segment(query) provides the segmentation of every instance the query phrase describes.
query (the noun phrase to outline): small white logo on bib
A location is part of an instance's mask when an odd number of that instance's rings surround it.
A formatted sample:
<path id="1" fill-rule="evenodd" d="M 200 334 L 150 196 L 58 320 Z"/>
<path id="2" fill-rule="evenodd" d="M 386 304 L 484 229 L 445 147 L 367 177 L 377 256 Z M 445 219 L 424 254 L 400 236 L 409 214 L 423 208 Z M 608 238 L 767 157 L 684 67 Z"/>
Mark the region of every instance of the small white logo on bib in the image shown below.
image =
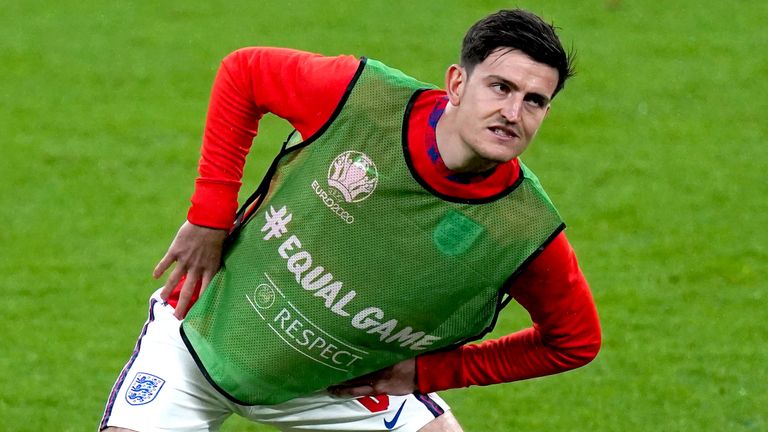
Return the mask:
<path id="1" fill-rule="evenodd" d="M 377 186 L 378 180 L 378 172 L 376 167 L 372 160 L 366 154 L 355 151 L 346 151 L 335 158 L 329 167 L 328 178 L 328 185 L 340 192 L 346 202 L 358 202 L 363 200 L 370 196 Z"/>

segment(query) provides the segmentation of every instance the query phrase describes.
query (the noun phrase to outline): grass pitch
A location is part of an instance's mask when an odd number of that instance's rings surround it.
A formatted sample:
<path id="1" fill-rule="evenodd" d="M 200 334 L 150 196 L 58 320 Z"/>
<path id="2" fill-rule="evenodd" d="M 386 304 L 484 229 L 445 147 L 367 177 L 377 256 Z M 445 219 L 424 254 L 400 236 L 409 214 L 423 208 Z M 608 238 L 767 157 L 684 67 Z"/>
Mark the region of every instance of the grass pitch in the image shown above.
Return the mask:
<path id="1" fill-rule="evenodd" d="M 578 74 L 557 100 L 526 160 L 536 171 L 569 224 L 568 233 L 596 297 L 604 330 L 604 347 L 594 363 L 571 373 L 524 382 L 444 393 L 466 430 L 673 431 L 767 431 L 768 335 L 765 329 L 768 263 L 767 153 L 768 61 L 767 4 L 680 0 L 660 3 L 605 0 L 569 4 L 553 1 L 519 2 L 561 27 L 564 40 L 578 49 Z M 503 2 L 310 2 L 97 2 L 92 0 L 49 2 L 33 0 L 0 4 L 0 223 L 0 289 L 3 314 L 0 329 L 0 431 L 94 430 L 110 387 L 131 350 L 145 315 L 147 295 L 159 285 L 149 276 L 184 217 L 192 188 L 209 91 L 220 58 L 236 48 L 251 45 L 279 45 L 330 54 L 347 53 L 374 57 L 425 80 L 441 83 L 445 66 L 455 61 L 463 31 L 480 16 L 511 4 Z M 244 191 L 255 185 L 288 127 L 267 117 L 251 154 Z M 529 324 L 524 311 L 513 305 L 504 313 L 495 335 Z M 225 431 L 269 431 L 234 418 L 225 425 Z"/>

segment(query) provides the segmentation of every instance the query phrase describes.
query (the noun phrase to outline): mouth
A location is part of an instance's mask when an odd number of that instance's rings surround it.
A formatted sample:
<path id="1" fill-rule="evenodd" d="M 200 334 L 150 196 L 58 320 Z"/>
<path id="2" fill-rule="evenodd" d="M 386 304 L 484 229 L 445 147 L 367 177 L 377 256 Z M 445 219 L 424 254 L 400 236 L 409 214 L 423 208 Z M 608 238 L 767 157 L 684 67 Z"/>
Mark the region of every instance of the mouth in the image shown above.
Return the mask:
<path id="1" fill-rule="evenodd" d="M 492 126 L 488 128 L 490 132 L 500 138 L 504 139 L 508 139 L 519 138 L 519 136 L 513 128 L 497 125 L 496 126 Z"/>

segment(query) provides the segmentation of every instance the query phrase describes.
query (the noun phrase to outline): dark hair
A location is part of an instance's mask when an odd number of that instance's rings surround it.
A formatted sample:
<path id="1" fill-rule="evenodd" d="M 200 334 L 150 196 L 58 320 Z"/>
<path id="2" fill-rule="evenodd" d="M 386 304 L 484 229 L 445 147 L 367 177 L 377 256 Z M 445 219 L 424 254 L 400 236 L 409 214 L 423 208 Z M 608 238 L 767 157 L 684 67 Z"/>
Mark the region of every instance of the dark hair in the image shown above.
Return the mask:
<path id="1" fill-rule="evenodd" d="M 574 75 L 573 62 L 573 56 L 572 52 L 566 53 L 555 31 L 555 27 L 545 22 L 535 14 L 521 9 L 501 10 L 482 19 L 474 24 L 467 32 L 463 40 L 461 54 L 461 64 L 470 74 L 477 64 L 481 63 L 492 53 L 498 49 L 508 49 L 519 50 L 538 62 L 551 66 L 558 71 L 558 82 L 553 97 L 563 88 L 566 80 Z"/>

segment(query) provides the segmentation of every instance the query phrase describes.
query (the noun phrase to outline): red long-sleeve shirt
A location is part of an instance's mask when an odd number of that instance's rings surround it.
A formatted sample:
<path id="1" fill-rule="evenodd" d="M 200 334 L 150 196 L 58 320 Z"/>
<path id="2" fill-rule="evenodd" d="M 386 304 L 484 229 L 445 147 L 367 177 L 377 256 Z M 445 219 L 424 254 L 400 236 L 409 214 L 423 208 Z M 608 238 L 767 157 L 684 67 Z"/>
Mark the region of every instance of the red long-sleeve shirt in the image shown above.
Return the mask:
<path id="1" fill-rule="evenodd" d="M 262 116 L 271 113 L 286 119 L 306 138 L 316 133 L 331 116 L 360 64 L 354 56 L 327 57 L 299 51 L 277 48 L 246 48 L 232 53 L 224 59 L 214 82 L 202 146 L 199 173 L 188 216 L 190 223 L 215 228 L 230 229 L 237 206 L 237 197 L 246 157 Z M 508 287 L 509 294 L 529 312 L 533 326 L 498 339 L 467 345 L 453 350 L 422 355 L 417 358 L 418 390 L 425 392 L 475 385 L 495 384 L 557 373 L 586 364 L 594 358 L 599 350 L 601 335 L 597 313 L 590 290 L 564 233 L 560 233 L 524 270 Z M 470 178 L 452 173 L 435 154 L 433 125 L 440 106 L 445 104 L 443 91 L 431 90 L 421 94 L 415 102 L 408 120 L 409 149 L 416 171 L 438 192 L 460 198 L 481 198 L 501 192 L 514 182 L 518 171 L 516 159 L 498 166 L 490 175 Z M 180 284 L 169 301 L 175 305 Z"/>

